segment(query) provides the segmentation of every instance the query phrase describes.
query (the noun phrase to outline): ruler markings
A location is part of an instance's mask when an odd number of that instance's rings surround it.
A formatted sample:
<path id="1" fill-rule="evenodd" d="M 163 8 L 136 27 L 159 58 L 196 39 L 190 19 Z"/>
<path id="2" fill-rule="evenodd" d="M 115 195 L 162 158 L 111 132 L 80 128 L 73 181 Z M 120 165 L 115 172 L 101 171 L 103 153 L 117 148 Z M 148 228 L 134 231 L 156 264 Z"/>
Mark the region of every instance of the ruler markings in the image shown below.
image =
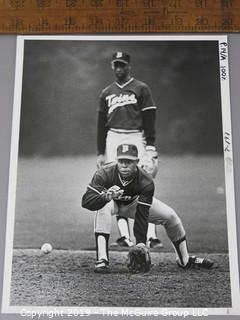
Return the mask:
<path id="1" fill-rule="evenodd" d="M 58 33 L 65 32 L 81 32 L 85 33 L 94 32 L 185 32 L 203 32 L 220 31 L 237 32 L 240 30 L 240 1 L 228 0 L 137 0 L 56 0 L 2 0 L 0 3 L 0 18 L 1 22 L 0 29 L 0 33 L 31 33 L 35 32 L 44 33 L 54 32 Z"/>

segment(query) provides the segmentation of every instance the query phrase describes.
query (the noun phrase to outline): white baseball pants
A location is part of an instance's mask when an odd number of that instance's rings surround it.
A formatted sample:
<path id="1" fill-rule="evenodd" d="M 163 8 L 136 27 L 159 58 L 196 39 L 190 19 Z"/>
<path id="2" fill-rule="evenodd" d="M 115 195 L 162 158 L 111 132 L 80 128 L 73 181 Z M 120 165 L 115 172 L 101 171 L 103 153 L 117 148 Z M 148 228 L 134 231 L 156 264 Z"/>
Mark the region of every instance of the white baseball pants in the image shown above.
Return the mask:
<path id="1" fill-rule="evenodd" d="M 159 226 L 159 224 L 163 225 L 171 241 L 175 242 L 181 239 L 185 236 L 185 231 L 182 224 L 181 220 L 173 209 L 159 200 L 153 197 L 153 202 L 149 212 L 149 222 Z M 94 222 L 94 233 L 105 233 L 110 234 L 111 230 L 112 215 L 116 215 L 117 214 L 121 216 L 133 219 L 135 218 L 136 209 L 137 203 L 137 199 L 128 205 L 118 205 L 114 200 L 108 202 L 104 207 L 96 212 Z"/>
<path id="2" fill-rule="evenodd" d="M 106 143 L 106 162 L 109 162 L 116 161 L 117 149 L 117 147 L 121 144 L 133 144 L 137 146 L 138 150 L 138 156 L 140 160 L 145 151 L 145 140 L 142 132 L 126 133 L 120 133 L 109 130 L 107 134 Z"/>

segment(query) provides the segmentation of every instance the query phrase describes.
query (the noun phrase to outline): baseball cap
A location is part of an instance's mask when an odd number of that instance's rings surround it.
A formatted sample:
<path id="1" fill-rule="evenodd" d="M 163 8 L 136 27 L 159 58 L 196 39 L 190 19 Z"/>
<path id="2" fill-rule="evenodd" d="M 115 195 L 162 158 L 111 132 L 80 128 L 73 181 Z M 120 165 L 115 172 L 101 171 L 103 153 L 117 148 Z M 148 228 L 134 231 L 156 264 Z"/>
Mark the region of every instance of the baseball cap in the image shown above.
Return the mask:
<path id="1" fill-rule="evenodd" d="M 122 144 L 118 146 L 117 151 L 117 159 L 125 159 L 134 160 L 138 160 L 138 150 L 136 146 L 137 145 L 129 144 Z"/>
<path id="2" fill-rule="evenodd" d="M 112 63 L 119 61 L 126 64 L 130 63 L 130 55 L 128 53 L 120 51 L 119 51 L 115 53 L 114 53 L 112 57 Z"/>

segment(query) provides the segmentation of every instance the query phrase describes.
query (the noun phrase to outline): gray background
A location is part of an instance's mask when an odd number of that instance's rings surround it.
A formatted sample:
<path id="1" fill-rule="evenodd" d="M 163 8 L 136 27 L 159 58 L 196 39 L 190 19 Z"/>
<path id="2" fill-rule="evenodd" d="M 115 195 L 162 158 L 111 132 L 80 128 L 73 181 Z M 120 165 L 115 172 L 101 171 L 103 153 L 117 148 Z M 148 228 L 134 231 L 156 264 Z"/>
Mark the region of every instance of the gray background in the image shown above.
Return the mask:
<path id="1" fill-rule="evenodd" d="M 15 59 L 16 43 L 16 36 L 6 36 L 0 36 L 0 120 L 0 213 L 0 259 L 0 299 L 2 300 L 3 265 L 4 259 L 5 234 L 7 203 L 7 193 L 9 168 L 10 146 L 12 112 L 14 85 Z M 240 198 L 237 196 L 240 192 L 240 148 L 238 140 L 240 133 L 239 123 L 240 115 L 239 101 L 240 99 L 239 87 L 240 81 L 240 62 L 239 58 L 240 46 L 240 37 L 237 33 L 236 35 L 229 35 L 230 52 L 229 50 L 230 70 L 231 100 L 233 144 L 234 158 L 235 180 L 236 208 L 237 216 L 237 229 L 240 229 L 240 213 L 239 209 L 240 205 Z M 0 314 L 0 319 L 23 319 L 23 317 L 14 315 L 6 315 Z M 86 317 L 92 319 L 103 318 L 99 316 Z M 235 317 L 231 317 L 231 319 L 240 319 L 240 315 Z M 210 319 L 219 319 L 219 316 L 212 317 Z M 59 317 L 59 319 L 64 319 L 68 317 Z M 165 318 L 167 317 L 157 317 L 157 319 L 161 318 Z M 220 317 L 223 319 L 227 319 L 227 317 Z M 131 317 L 131 319 L 136 318 L 140 318 L 138 317 Z M 239 242 L 239 233 L 238 235 L 238 244 Z M 124 319 L 128 317 L 120 317 Z M 171 320 L 171 317 L 166 318 Z M 190 320 L 192 317 L 188 317 Z"/>

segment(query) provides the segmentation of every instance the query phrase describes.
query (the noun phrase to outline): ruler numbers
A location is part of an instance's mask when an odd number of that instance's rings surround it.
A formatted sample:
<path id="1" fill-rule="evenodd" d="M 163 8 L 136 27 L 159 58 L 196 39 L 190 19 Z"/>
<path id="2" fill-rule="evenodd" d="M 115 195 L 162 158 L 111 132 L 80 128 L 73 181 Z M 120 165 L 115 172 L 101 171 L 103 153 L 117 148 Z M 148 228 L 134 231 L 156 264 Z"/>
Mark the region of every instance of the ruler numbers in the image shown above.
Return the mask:
<path id="1" fill-rule="evenodd" d="M 0 33 L 24 33 L 81 32 L 170 32 L 238 32 L 240 29 L 240 1 L 234 0 L 0 0 Z"/>

